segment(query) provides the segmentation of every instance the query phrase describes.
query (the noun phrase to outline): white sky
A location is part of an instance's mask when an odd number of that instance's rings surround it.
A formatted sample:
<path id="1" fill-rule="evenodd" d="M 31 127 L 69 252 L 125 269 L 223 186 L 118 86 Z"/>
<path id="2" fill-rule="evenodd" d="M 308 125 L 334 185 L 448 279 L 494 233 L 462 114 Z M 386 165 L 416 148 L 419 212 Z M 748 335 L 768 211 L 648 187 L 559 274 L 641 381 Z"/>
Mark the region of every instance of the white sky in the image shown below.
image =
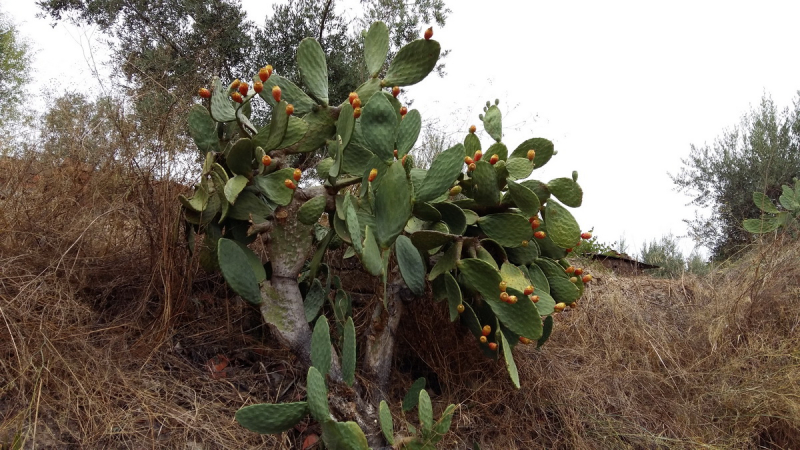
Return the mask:
<path id="1" fill-rule="evenodd" d="M 446 60 L 446 78 L 431 77 L 407 90 L 425 120 L 440 119 L 462 138 L 469 124 L 481 125 L 477 117 L 486 101 L 499 98 L 505 126 L 504 141 L 511 150 L 528 137 L 545 137 L 554 141 L 559 154 L 535 176 L 544 181 L 579 171 L 579 182 L 585 191 L 583 206 L 573 211 L 583 228 L 593 227 L 602 242 L 613 242 L 624 236 L 631 252 L 638 252 L 643 242 L 667 234 L 686 235 L 684 220 L 694 216 L 693 209 L 686 206 L 690 198 L 677 192 L 667 173 L 677 173 L 692 144 L 709 143 L 725 129 L 732 126 L 766 91 L 781 108 L 790 104 L 800 86 L 797 24 L 800 2 L 676 1 L 658 3 L 637 1 L 573 2 L 495 0 L 491 2 L 447 1 L 452 11 L 444 28 L 435 30 L 434 38 L 451 51 Z M 10 15 L 37 50 L 31 93 L 42 92 L 44 102 L 69 88 L 90 94 L 100 93 L 90 70 L 92 64 L 108 73 L 102 65 L 105 53 L 96 30 L 61 24 L 51 29 L 49 21 L 36 18 L 35 0 L 0 0 L 0 10 Z M 243 6 L 258 25 L 272 9 L 272 0 L 242 0 Z M 347 0 L 348 15 L 354 15 L 358 2 Z M 694 245 L 685 238 L 681 246 L 687 253 Z M 483 134 L 482 141 L 488 146 L 490 138 Z"/>

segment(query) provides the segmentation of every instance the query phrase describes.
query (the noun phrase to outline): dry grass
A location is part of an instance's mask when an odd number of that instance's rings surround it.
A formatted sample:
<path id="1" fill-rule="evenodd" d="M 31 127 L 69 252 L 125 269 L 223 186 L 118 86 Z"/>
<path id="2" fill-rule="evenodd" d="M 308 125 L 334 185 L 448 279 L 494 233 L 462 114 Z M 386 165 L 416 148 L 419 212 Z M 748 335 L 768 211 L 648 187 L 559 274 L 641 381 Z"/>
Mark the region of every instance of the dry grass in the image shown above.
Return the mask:
<path id="1" fill-rule="evenodd" d="M 218 279 L 203 274 L 183 250 L 175 200 L 181 185 L 149 182 L 150 177 L 129 168 L 111 167 L 86 178 L 29 161 L 26 169 L 0 165 L 0 449 L 17 438 L 32 448 L 297 448 L 304 435 L 301 429 L 278 436 L 258 436 L 241 429 L 231 417 L 241 405 L 264 401 L 288 401 L 302 396 L 302 375 L 294 373 L 288 353 L 272 346 L 256 311 L 229 299 Z M 445 448 L 468 448 L 478 441 L 484 449 L 577 448 L 799 448 L 800 440 L 800 347 L 798 301 L 800 294 L 799 242 L 774 242 L 756 247 L 740 261 L 701 279 L 662 280 L 618 277 L 594 267 L 597 278 L 578 309 L 559 316 L 553 338 L 541 351 L 520 345 L 516 353 L 523 389 L 513 391 L 501 363 L 484 360 L 465 330 L 447 323 L 445 306 L 420 300 L 411 305 L 403 324 L 390 397 L 395 408 L 415 377 L 426 376 L 437 411 L 449 403 L 459 404 Z M 204 364 L 219 353 L 232 360 L 227 378 L 213 379 Z M 49 173 L 37 183 L 30 183 L 32 173 Z"/>

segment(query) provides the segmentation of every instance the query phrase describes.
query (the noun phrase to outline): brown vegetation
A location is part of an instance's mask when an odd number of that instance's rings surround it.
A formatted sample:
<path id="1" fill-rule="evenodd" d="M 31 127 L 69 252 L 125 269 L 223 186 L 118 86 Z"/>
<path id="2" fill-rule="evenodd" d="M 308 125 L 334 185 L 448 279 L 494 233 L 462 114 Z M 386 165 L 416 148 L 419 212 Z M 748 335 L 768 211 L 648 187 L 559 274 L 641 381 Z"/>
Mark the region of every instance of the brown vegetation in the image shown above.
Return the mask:
<path id="1" fill-rule="evenodd" d="M 235 424 L 232 413 L 245 404 L 303 398 L 303 375 L 294 372 L 289 353 L 274 345 L 257 311 L 234 299 L 219 278 L 203 272 L 184 249 L 176 196 L 183 188 L 177 183 L 154 183 L 150 174 L 112 164 L 88 177 L 67 177 L 54 170 L 37 183 L 29 183 L 30 172 L 7 163 L 0 165 L 0 289 L 0 448 L 18 439 L 35 448 L 297 448 L 316 424 L 277 436 L 258 436 Z M 800 315 L 797 304 L 800 293 L 800 242 L 776 241 L 754 248 L 742 259 L 705 277 L 668 280 L 613 275 L 594 267 L 599 276 L 577 308 L 559 316 L 553 338 L 542 350 L 518 345 L 516 353 L 523 389 L 514 391 L 502 366 L 479 355 L 473 339 L 460 327 L 447 322 L 446 306 L 425 300 L 414 300 L 402 324 L 390 398 L 396 425 L 403 422 L 398 405 L 414 378 L 425 375 L 436 410 L 457 403 L 452 430 L 442 448 L 469 448 L 477 441 L 484 449 L 581 448 L 800 448 Z M 207 362 L 222 354 L 231 364 L 215 373 Z M 369 318 L 356 316 L 362 330 Z M 359 301 L 373 301 L 366 292 Z"/>

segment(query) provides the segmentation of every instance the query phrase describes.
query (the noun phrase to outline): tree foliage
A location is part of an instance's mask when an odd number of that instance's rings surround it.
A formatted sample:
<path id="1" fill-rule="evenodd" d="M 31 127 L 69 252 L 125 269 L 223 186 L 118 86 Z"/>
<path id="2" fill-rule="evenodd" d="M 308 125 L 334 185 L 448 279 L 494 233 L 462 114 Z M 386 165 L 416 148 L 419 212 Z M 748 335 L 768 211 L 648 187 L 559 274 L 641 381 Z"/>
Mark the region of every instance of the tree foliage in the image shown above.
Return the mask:
<path id="1" fill-rule="evenodd" d="M 789 182 L 800 174 L 800 95 L 795 98 L 793 107 L 779 110 L 769 96 L 764 96 L 759 106 L 744 114 L 739 125 L 725 131 L 710 145 L 692 146 L 690 156 L 682 161 L 684 166 L 677 175 L 671 175 L 678 190 L 692 196 L 692 204 L 711 210 L 707 217 L 697 215 L 694 220 L 687 220 L 690 235 L 700 244 L 709 248 L 714 258 L 729 258 L 750 241 L 751 236 L 741 225 L 744 218 L 760 217 L 760 212 L 753 202 L 752 193 L 756 191 L 765 193 L 770 199 L 775 200 L 782 194 L 781 185 Z"/>
<path id="2" fill-rule="evenodd" d="M 16 26 L 5 14 L 0 14 L 0 127 L 4 128 L 19 115 L 24 93 L 22 89 L 25 84 L 30 69 L 31 59 L 31 50 L 26 41 L 22 39 Z"/>

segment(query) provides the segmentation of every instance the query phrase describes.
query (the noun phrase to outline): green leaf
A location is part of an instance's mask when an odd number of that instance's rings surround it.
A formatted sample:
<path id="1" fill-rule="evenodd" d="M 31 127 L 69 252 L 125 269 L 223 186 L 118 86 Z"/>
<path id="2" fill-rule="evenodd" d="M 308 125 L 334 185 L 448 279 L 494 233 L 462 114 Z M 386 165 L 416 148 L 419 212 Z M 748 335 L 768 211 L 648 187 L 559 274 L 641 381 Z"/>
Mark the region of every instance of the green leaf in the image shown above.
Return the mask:
<path id="1" fill-rule="evenodd" d="M 216 124 L 210 115 L 207 109 L 201 105 L 194 105 L 190 110 L 187 119 L 189 129 L 189 133 L 193 139 L 199 151 L 204 155 L 208 152 L 219 152 L 219 138 L 216 131 Z"/>
<path id="2" fill-rule="evenodd" d="M 800 209 L 800 198 L 797 197 L 794 191 L 791 187 L 787 185 L 782 185 L 782 194 L 779 198 L 781 205 L 785 208 L 790 211 L 796 211 Z"/>
<path id="3" fill-rule="evenodd" d="M 409 152 L 413 147 L 419 136 L 421 128 L 421 116 L 418 110 L 412 109 L 401 120 L 397 130 L 396 141 L 396 148 L 398 152 L 398 159 Z"/>
<path id="4" fill-rule="evenodd" d="M 415 40 L 401 48 L 391 63 L 384 80 L 384 85 L 389 86 L 406 86 L 415 84 L 425 78 L 435 66 L 440 54 L 440 45 L 437 41 L 431 40 Z"/>
<path id="5" fill-rule="evenodd" d="M 312 225 L 318 221 L 326 206 L 327 198 L 324 194 L 316 197 L 314 197 L 305 202 L 298 210 L 297 215 L 298 221 L 306 225 Z"/>
<path id="6" fill-rule="evenodd" d="M 483 232 L 491 239 L 497 242 L 502 246 L 511 248 L 521 246 L 523 241 L 530 241 L 533 235 L 533 231 L 528 220 L 520 214 L 510 213 L 499 213 L 484 216 L 478 219 L 478 224 Z"/>
<path id="7" fill-rule="evenodd" d="M 583 192 L 580 186 L 570 178 L 558 178 L 550 181 L 547 185 L 550 192 L 559 200 L 566 205 L 572 207 L 579 207 L 582 203 Z"/>
<path id="8" fill-rule="evenodd" d="M 432 404 L 429 395 L 425 389 L 421 389 L 419 393 L 418 414 L 423 430 L 428 431 L 432 430 L 433 423 Z"/>
<path id="9" fill-rule="evenodd" d="M 405 170 L 400 161 L 396 161 L 386 171 L 375 194 L 375 209 L 376 225 L 375 234 L 379 244 L 383 248 L 388 248 L 396 237 L 402 232 L 405 225 L 412 214 L 411 191 Z"/>
<path id="10" fill-rule="evenodd" d="M 391 412 L 385 400 L 381 400 L 379 407 L 379 417 L 380 421 L 381 429 L 386 440 L 388 444 L 392 445 L 394 444 L 393 425 L 393 421 L 392 417 Z"/>
<path id="11" fill-rule="evenodd" d="M 388 27 L 382 22 L 373 22 L 366 34 L 364 44 L 364 55 L 369 77 L 377 77 L 382 67 L 386 60 L 389 49 L 389 34 Z"/>
<path id="12" fill-rule="evenodd" d="M 761 210 L 768 213 L 777 214 L 779 211 L 774 205 L 770 199 L 764 194 L 760 192 L 753 192 L 753 200 L 756 206 Z"/>
<path id="13" fill-rule="evenodd" d="M 577 222 L 569 211 L 551 198 L 545 205 L 545 219 L 547 236 L 551 239 L 554 244 L 561 248 L 572 248 L 580 239 L 580 229 Z"/>
<path id="14" fill-rule="evenodd" d="M 243 189 L 247 185 L 248 181 L 247 177 L 241 175 L 237 175 L 227 181 L 224 187 L 224 193 L 226 200 L 232 204 L 235 203 L 236 199 Z"/>
<path id="15" fill-rule="evenodd" d="M 500 142 L 502 139 L 502 119 L 500 110 L 495 104 L 489 107 L 484 116 L 484 127 L 486 131 L 495 141 Z M 488 156 L 492 154 L 487 152 Z"/>
<path id="16" fill-rule="evenodd" d="M 539 168 L 546 164 L 550 160 L 554 153 L 554 146 L 552 142 L 543 138 L 533 138 L 525 141 L 514 150 L 511 155 L 513 157 L 527 158 L 528 151 L 532 149 L 535 151 L 534 168 Z M 545 200 L 540 196 L 541 201 Z"/>
<path id="17" fill-rule="evenodd" d="M 382 160 L 387 162 L 392 160 L 394 156 L 395 133 L 398 119 L 394 108 L 386 97 L 382 95 L 374 95 L 364 107 L 360 120 L 361 124 L 361 129 L 364 139 L 368 146 L 369 150 Z"/>
<path id="18" fill-rule="evenodd" d="M 426 381 L 425 377 L 420 377 L 413 383 L 408 392 L 404 398 L 402 408 L 404 412 L 412 411 L 411 410 L 418 405 L 419 395 L 420 391 L 425 387 Z"/>
<path id="19" fill-rule="evenodd" d="M 361 429 L 356 423 L 351 421 L 345 422 L 336 422 L 331 420 L 322 423 L 322 439 L 325 445 L 328 450 L 368 450 L 369 448 L 366 437 Z"/>
<path id="20" fill-rule="evenodd" d="M 777 217 L 765 217 L 763 220 L 759 219 L 747 219 L 743 221 L 743 226 L 747 232 L 759 234 L 771 232 L 776 230 L 780 226 L 780 222 Z"/>
<path id="21" fill-rule="evenodd" d="M 309 410 L 314 419 L 321 423 L 331 422 L 330 412 L 328 405 L 328 393 L 323 375 L 319 371 L 316 367 L 312 366 L 308 368 L 307 379 L 307 395 Z"/>
<path id="22" fill-rule="evenodd" d="M 422 296 L 425 291 L 425 279 L 426 269 L 425 264 L 419 252 L 408 237 L 401 235 L 396 238 L 395 245 L 397 259 L 401 274 L 406 284 L 413 293 L 418 296 Z"/>
<path id="23" fill-rule="evenodd" d="M 226 158 L 226 163 L 231 171 L 235 174 L 247 176 L 252 174 L 253 158 L 255 147 L 252 140 L 244 138 L 246 139 L 239 139 L 230 150 Z"/>
<path id="24" fill-rule="evenodd" d="M 247 406 L 240 409 L 235 413 L 235 419 L 240 425 L 249 430 L 262 434 L 275 434 L 287 431 L 299 423 L 303 418 L 309 414 L 309 410 L 307 402 L 295 402 L 293 403 L 271 404 L 256 404 Z"/>
<path id="25" fill-rule="evenodd" d="M 518 389 L 521 387 L 517 367 L 513 357 L 511 344 L 510 346 L 509 342 L 502 329 L 497 331 L 497 333 L 500 337 L 502 350 L 507 370 L 514 386 Z"/>
<path id="26" fill-rule="evenodd" d="M 274 86 L 280 86 L 282 94 L 282 99 L 294 106 L 294 113 L 299 116 L 307 115 L 318 104 L 301 89 L 291 81 L 279 75 L 273 74 L 264 84 L 264 88 L 259 96 L 269 104 L 274 109 L 277 102 L 273 99 L 271 91 Z M 254 80 L 258 79 L 258 75 L 254 75 Z"/>
<path id="27" fill-rule="evenodd" d="M 418 202 L 427 202 L 435 199 L 448 191 L 460 174 L 463 166 L 464 154 L 464 149 L 463 145 L 459 143 L 436 156 L 429 169 L 420 190 L 416 194 L 416 198 Z"/>
<path id="28" fill-rule="evenodd" d="M 320 44 L 313 38 L 305 38 L 300 43 L 297 49 L 297 64 L 306 86 L 310 94 L 324 104 L 328 104 L 328 71 L 324 52 Z"/>
<path id="29" fill-rule="evenodd" d="M 245 300 L 252 304 L 257 305 L 262 302 L 259 285 L 255 274 L 248 261 L 248 257 L 236 242 L 225 238 L 220 238 L 217 245 L 217 253 L 219 266 L 225 280 L 232 289 Z"/>

